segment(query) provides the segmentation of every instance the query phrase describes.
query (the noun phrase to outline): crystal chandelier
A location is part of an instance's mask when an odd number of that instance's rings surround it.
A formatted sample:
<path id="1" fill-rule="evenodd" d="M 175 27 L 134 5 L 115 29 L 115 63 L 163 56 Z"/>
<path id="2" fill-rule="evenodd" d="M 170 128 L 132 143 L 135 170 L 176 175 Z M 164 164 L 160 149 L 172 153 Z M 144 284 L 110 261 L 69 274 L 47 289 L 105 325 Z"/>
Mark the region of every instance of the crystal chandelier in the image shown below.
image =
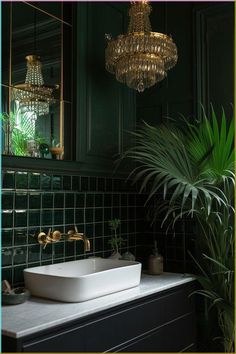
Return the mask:
<path id="1" fill-rule="evenodd" d="M 108 43 L 105 54 L 106 62 L 106 70 L 115 75 L 117 80 L 128 85 L 129 87 L 137 90 L 142 93 L 144 89 L 152 86 L 166 77 L 168 70 L 175 66 L 177 59 L 177 48 L 171 37 L 161 33 L 152 32 L 149 16 L 151 12 L 151 7 L 147 1 L 132 2 L 129 11 L 130 20 L 127 34 L 121 35 L 114 39 L 107 35 Z"/>
<path id="2" fill-rule="evenodd" d="M 22 113 L 30 112 L 34 112 L 37 116 L 41 116 L 49 114 L 49 105 L 55 101 L 52 95 L 53 87 L 45 86 L 42 74 L 42 64 L 39 56 L 35 55 L 26 55 L 27 65 L 27 70 L 25 82 L 26 83 L 14 85 L 12 94 L 12 98 L 16 101 L 18 101 L 19 107 Z"/>

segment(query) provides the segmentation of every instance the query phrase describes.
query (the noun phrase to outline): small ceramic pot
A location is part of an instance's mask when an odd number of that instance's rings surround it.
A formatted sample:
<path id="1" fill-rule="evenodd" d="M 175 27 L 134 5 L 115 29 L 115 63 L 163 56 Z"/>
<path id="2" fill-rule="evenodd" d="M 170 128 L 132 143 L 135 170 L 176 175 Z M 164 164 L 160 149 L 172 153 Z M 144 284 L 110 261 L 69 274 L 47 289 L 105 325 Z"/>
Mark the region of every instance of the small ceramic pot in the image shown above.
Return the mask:
<path id="1" fill-rule="evenodd" d="M 52 147 L 49 149 L 51 153 L 53 158 L 58 160 L 62 160 L 63 158 L 64 151 L 64 147 Z"/>

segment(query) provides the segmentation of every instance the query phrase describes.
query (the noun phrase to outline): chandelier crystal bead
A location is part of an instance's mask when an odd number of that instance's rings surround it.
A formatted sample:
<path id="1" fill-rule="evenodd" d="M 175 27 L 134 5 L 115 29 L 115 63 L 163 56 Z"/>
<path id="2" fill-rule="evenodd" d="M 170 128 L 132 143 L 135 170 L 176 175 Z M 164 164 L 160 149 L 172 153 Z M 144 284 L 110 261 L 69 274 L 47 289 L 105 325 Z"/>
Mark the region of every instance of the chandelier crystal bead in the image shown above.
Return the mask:
<path id="1" fill-rule="evenodd" d="M 106 35 L 108 42 L 107 47 L 105 52 L 106 66 L 107 71 L 115 75 L 117 80 L 123 83 L 126 83 L 128 87 L 135 89 L 142 93 L 145 88 L 151 87 L 162 80 L 167 76 L 167 71 L 171 69 L 176 63 L 178 58 L 176 46 L 171 37 L 161 33 L 156 32 L 152 32 L 149 16 L 151 12 L 151 5 L 146 1 L 139 1 L 137 2 L 132 2 L 129 11 L 130 20 L 128 28 L 128 33 L 125 35 L 120 35 L 116 38 L 112 39 L 111 35 Z"/>

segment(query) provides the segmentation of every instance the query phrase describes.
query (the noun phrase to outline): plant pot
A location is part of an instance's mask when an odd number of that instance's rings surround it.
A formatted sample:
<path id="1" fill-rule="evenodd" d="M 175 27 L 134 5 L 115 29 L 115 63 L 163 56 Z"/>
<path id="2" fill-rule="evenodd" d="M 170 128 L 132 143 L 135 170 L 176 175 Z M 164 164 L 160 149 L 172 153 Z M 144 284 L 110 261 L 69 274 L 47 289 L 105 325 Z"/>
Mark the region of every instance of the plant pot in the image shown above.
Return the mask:
<path id="1" fill-rule="evenodd" d="M 49 149 L 52 155 L 53 160 L 54 159 L 61 160 L 63 159 L 64 151 L 64 147 L 52 147 Z"/>
<path id="2" fill-rule="evenodd" d="M 118 252 L 115 251 L 107 258 L 112 259 L 121 259 L 121 254 Z"/>

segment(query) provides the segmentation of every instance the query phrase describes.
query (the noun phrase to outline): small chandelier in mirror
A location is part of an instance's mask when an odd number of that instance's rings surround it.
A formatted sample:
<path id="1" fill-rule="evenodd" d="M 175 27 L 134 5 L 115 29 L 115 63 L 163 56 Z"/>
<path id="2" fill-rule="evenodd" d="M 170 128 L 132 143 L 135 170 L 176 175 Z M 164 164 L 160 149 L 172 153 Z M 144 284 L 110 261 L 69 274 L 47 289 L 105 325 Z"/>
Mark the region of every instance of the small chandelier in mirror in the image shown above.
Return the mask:
<path id="1" fill-rule="evenodd" d="M 54 88 L 49 86 L 44 85 L 44 81 L 42 73 L 42 64 L 39 56 L 35 55 L 26 55 L 27 65 L 27 71 L 26 76 L 25 83 L 14 85 L 14 88 L 12 92 L 12 98 L 19 103 L 19 108 L 22 113 L 30 112 L 34 112 L 37 116 L 41 116 L 49 114 L 49 105 L 55 101 L 52 94 Z"/>
<path id="2" fill-rule="evenodd" d="M 144 89 L 154 85 L 165 78 L 168 70 L 175 66 L 178 57 L 176 46 L 171 37 L 161 33 L 152 32 L 149 16 L 151 11 L 151 5 L 146 1 L 131 2 L 129 12 L 130 20 L 127 34 L 121 35 L 114 39 L 107 35 L 108 42 L 105 54 L 106 60 L 106 70 L 115 75 L 117 80 L 125 84 L 129 87 L 143 93 Z"/>

